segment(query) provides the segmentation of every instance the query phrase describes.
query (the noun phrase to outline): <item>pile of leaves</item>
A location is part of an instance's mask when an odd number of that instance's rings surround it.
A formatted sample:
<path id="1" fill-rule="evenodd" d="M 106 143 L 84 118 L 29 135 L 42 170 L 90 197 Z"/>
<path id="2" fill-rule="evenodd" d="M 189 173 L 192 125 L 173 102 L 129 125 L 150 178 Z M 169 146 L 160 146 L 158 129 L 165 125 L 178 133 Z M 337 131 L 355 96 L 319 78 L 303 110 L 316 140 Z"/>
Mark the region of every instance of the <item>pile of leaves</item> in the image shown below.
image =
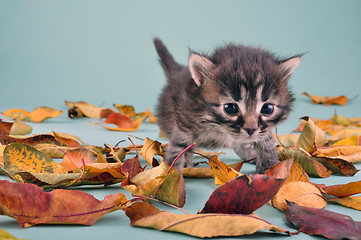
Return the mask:
<path id="1" fill-rule="evenodd" d="M 13 134 L 14 128 L 18 132 L 29 133 L 29 129 L 20 123 L 18 119 L 13 122 L 0 122 L 0 170 L 14 181 L 0 180 L 0 214 L 15 218 L 21 227 L 29 227 L 40 224 L 71 224 L 92 225 L 104 215 L 121 209 L 129 218 L 132 226 L 152 228 L 163 231 L 173 231 L 199 237 L 238 236 L 252 234 L 260 230 L 275 232 L 285 235 L 293 235 L 299 232 L 322 235 L 331 239 L 361 239 L 361 223 L 353 221 L 350 217 L 322 209 L 330 203 L 336 203 L 360 211 L 361 207 L 361 181 L 351 181 L 346 184 L 328 186 L 312 183 L 309 176 L 326 178 L 333 174 L 351 177 L 358 171 L 354 164 L 361 162 L 361 118 L 348 119 L 336 114 L 327 120 L 303 118 L 297 130 L 301 134 L 276 135 L 280 163 L 272 167 L 264 174 L 246 175 L 241 173 L 243 162 L 228 165 L 220 160 L 220 153 L 210 153 L 195 149 L 194 143 L 179 153 L 179 157 L 187 151 L 192 151 L 206 161 L 206 167 L 185 168 L 182 175 L 178 170 L 161 161 L 168 145 L 146 138 L 142 145 L 134 145 L 130 139 L 126 147 L 112 146 L 107 144 L 103 147 L 87 145 L 77 137 L 70 134 L 56 132 L 26 136 Z M 186 200 L 186 189 L 184 177 L 212 177 L 217 186 L 199 213 L 189 213 L 182 209 Z M 91 195 L 82 191 L 67 188 L 95 184 L 107 185 L 118 184 L 132 194 L 132 198 L 128 200 L 122 192 L 107 196 L 101 201 L 96 199 Z M 253 212 L 267 203 L 279 210 L 285 212 L 285 218 L 297 228 L 298 232 L 292 232 L 274 225 Z M 118 112 L 109 113 L 108 118 L 113 114 L 125 115 L 134 122 L 150 113 L 138 114 L 124 107 Z M 163 211 L 151 204 L 154 200 L 172 206 L 183 213 Z M 72 103 L 73 110 L 78 111 L 83 103 Z M 101 115 L 109 110 L 98 109 Z"/>

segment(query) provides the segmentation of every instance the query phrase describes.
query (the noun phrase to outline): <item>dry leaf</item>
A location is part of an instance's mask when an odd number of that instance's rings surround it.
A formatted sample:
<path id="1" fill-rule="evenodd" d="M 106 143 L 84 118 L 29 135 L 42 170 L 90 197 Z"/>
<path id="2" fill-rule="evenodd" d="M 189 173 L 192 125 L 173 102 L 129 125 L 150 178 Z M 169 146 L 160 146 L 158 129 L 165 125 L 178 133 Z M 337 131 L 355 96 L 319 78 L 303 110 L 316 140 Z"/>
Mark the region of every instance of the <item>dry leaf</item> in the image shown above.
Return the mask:
<path id="1" fill-rule="evenodd" d="M 351 217 L 333 212 L 322 209 L 318 209 L 309 207 L 304 207 L 300 206 L 293 202 L 288 202 L 288 206 L 285 215 L 287 220 L 293 224 L 297 228 L 301 231 L 307 234 L 314 235 L 321 235 L 327 238 L 337 240 L 347 239 L 352 240 L 357 240 L 361 239 L 361 222 L 357 222 L 353 221 Z"/>
<path id="2" fill-rule="evenodd" d="M 49 118 L 59 117 L 62 113 L 62 111 L 53 109 L 48 107 L 37 107 L 33 112 L 29 112 L 25 110 L 19 109 L 10 109 L 2 113 L 4 116 L 24 121 L 28 121 L 38 123 L 43 121 Z"/>
<path id="3" fill-rule="evenodd" d="M 340 197 L 346 197 L 357 194 L 361 193 L 361 181 L 355 181 L 357 182 L 352 182 L 347 184 L 343 184 L 328 186 L 322 187 L 322 190 L 325 194 Z"/>
<path id="4" fill-rule="evenodd" d="M 201 213 L 218 213 L 241 214 L 249 214 L 265 204 L 276 194 L 288 176 L 292 164 L 292 160 L 284 161 L 274 166 L 268 172 L 269 176 L 257 174 L 248 176 L 246 175 L 239 176 L 227 182 L 216 189 L 211 195 L 205 205 Z"/>
<path id="5" fill-rule="evenodd" d="M 81 117 L 98 118 L 105 118 L 109 115 L 114 112 L 112 109 L 97 107 L 95 105 L 91 104 L 81 101 L 77 102 L 65 101 L 66 106 L 71 107 L 68 111 L 68 117 L 72 119 Z"/>
<path id="6" fill-rule="evenodd" d="M 338 204 L 361 211 L 361 196 L 357 196 L 355 197 L 346 197 L 332 198 L 326 200 L 329 202 L 338 203 Z"/>
<path id="7" fill-rule="evenodd" d="M 301 206 L 304 206 L 318 208 L 323 208 L 328 204 L 323 198 L 321 193 L 319 189 L 310 183 L 306 182 L 288 182 L 283 185 L 275 196 L 271 202 L 273 206 L 283 211 L 287 210 L 287 201 L 291 201 L 296 203 Z"/>
<path id="8" fill-rule="evenodd" d="M 109 130 L 115 131 L 130 132 L 136 131 L 138 130 L 140 126 L 144 121 L 147 117 L 148 116 L 142 116 L 131 122 L 133 123 L 132 126 L 124 127 L 125 126 L 117 127 L 111 127 L 103 125 L 101 126 Z"/>
<path id="9" fill-rule="evenodd" d="M 334 104 L 341 105 L 345 105 L 349 99 L 345 96 L 338 96 L 332 97 L 326 96 L 324 97 L 312 95 L 305 92 L 304 92 L 301 94 L 307 96 L 312 100 L 313 104 L 322 104 L 327 106 L 328 105 Z"/>
<path id="10" fill-rule="evenodd" d="M 224 163 L 220 161 L 218 155 L 215 155 L 209 158 L 209 164 L 211 171 L 215 178 L 215 183 L 216 185 L 220 185 L 225 183 L 239 176 L 244 175 L 236 171 L 232 168 L 228 166 Z"/>
<path id="11" fill-rule="evenodd" d="M 148 203 L 143 202 L 141 203 L 135 203 L 125 209 L 126 215 L 130 218 L 132 226 L 145 227 L 159 230 L 179 232 L 193 236 L 204 238 L 206 237 L 237 236 L 252 234 L 259 230 L 263 230 L 288 234 L 290 233 L 286 230 L 271 224 L 263 220 L 254 214 L 250 215 L 218 214 L 177 214 L 165 211 L 161 211 Z"/>
<path id="12" fill-rule="evenodd" d="M 71 190 L 54 190 L 51 192 L 44 192 L 42 188 L 36 186 L 31 184 L 21 183 L 12 183 L 2 180 L 0 182 L 0 214 L 9 216 L 16 219 L 20 226 L 24 227 L 28 227 L 40 224 L 73 224 L 92 225 L 100 218 L 104 215 L 113 211 L 119 210 L 127 206 L 128 201 L 122 193 L 118 193 L 106 196 L 102 201 L 97 200 L 91 195 L 81 191 Z"/>
<path id="13" fill-rule="evenodd" d="M 340 159 L 353 163 L 361 162 L 361 146 L 353 146 L 344 145 L 340 146 L 320 147 L 312 154 L 315 155 L 319 157 L 324 157 L 336 159 Z"/>
<path id="14" fill-rule="evenodd" d="M 146 137 L 144 141 L 144 144 L 140 152 L 140 154 L 145 161 L 151 166 L 154 167 L 159 165 L 158 161 L 154 158 L 154 155 L 158 155 L 162 156 L 164 153 L 164 151 L 160 142 L 152 140 Z"/>

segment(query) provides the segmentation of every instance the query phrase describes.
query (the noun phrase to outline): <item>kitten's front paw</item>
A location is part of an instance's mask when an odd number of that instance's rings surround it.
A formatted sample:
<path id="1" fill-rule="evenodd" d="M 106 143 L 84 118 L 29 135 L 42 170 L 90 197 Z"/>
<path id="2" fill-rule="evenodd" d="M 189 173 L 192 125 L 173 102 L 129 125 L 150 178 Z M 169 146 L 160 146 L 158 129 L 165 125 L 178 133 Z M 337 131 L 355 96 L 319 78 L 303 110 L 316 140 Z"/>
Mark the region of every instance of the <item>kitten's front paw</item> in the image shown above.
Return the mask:
<path id="1" fill-rule="evenodd" d="M 277 157 L 273 157 L 266 159 L 257 159 L 256 168 L 258 174 L 263 174 L 271 167 L 279 162 L 277 155 L 275 156 Z"/>

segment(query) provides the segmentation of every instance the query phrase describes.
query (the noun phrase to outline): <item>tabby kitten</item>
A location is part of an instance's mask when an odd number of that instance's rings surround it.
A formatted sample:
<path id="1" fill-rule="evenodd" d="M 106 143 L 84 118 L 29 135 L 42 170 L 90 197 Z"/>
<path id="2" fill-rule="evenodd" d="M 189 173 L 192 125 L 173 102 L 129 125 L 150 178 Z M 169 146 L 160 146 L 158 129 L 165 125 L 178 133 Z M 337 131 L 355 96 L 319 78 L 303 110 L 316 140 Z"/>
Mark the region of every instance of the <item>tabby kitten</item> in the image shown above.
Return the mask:
<path id="1" fill-rule="evenodd" d="M 178 64 L 174 59 L 160 39 L 154 39 L 154 44 L 167 79 L 167 83 L 160 96 L 157 108 L 157 114 L 159 118 L 159 126 L 169 140 L 169 144 L 164 157 L 164 162 L 171 163 L 184 148 L 194 142 L 199 146 L 209 148 L 218 148 L 223 147 L 232 149 L 244 160 L 256 158 L 256 169 L 258 173 L 263 173 L 270 167 L 279 162 L 275 149 L 276 145 L 271 132 L 273 128 L 288 116 L 294 99 L 288 87 L 288 81 L 291 75 L 300 63 L 302 56 L 298 55 L 287 59 L 279 59 L 269 52 L 262 49 L 230 44 L 215 50 L 213 54 L 208 55 L 191 52 L 188 67 Z M 174 164 L 181 172 L 184 167 L 192 167 L 193 155 L 189 150 Z"/>

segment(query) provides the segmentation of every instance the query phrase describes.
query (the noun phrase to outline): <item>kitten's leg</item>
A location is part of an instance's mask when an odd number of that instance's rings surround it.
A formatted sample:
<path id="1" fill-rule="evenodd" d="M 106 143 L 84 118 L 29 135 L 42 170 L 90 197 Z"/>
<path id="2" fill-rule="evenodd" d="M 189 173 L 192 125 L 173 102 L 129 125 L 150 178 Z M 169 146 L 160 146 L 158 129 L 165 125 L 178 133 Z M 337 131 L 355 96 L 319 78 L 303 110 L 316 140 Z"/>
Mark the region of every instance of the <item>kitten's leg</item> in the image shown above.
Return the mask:
<path id="1" fill-rule="evenodd" d="M 171 136 L 169 139 L 169 141 L 164 157 L 164 162 L 169 163 L 167 164 L 172 164 L 173 162 L 176 158 L 186 147 L 190 145 L 187 140 L 187 135 L 185 134 L 181 131 L 177 129 L 174 129 Z M 178 159 L 174 165 L 180 172 L 181 174 L 184 167 L 192 167 L 193 165 L 193 154 L 191 150 L 191 149 L 186 152 Z"/>
<path id="2" fill-rule="evenodd" d="M 276 164 L 279 163 L 278 157 L 276 151 L 276 145 L 271 132 L 270 132 L 268 136 L 264 139 L 261 141 L 254 144 L 257 155 L 256 169 L 258 173 L 263 174 L 267 169 Z"/>
<path id="3" fill-rule="evenodd" d="M 257 153 L 254 148 L 254 144 L 252 143 L 244 143 L 246 144 L 241 144 L 239 145 L 235 148 L 234 149 L 235 152 L 240 158 L 241 159 L 245 161 L 250 161 L 250 162 L 255 164 L 256 162 Z"/>

